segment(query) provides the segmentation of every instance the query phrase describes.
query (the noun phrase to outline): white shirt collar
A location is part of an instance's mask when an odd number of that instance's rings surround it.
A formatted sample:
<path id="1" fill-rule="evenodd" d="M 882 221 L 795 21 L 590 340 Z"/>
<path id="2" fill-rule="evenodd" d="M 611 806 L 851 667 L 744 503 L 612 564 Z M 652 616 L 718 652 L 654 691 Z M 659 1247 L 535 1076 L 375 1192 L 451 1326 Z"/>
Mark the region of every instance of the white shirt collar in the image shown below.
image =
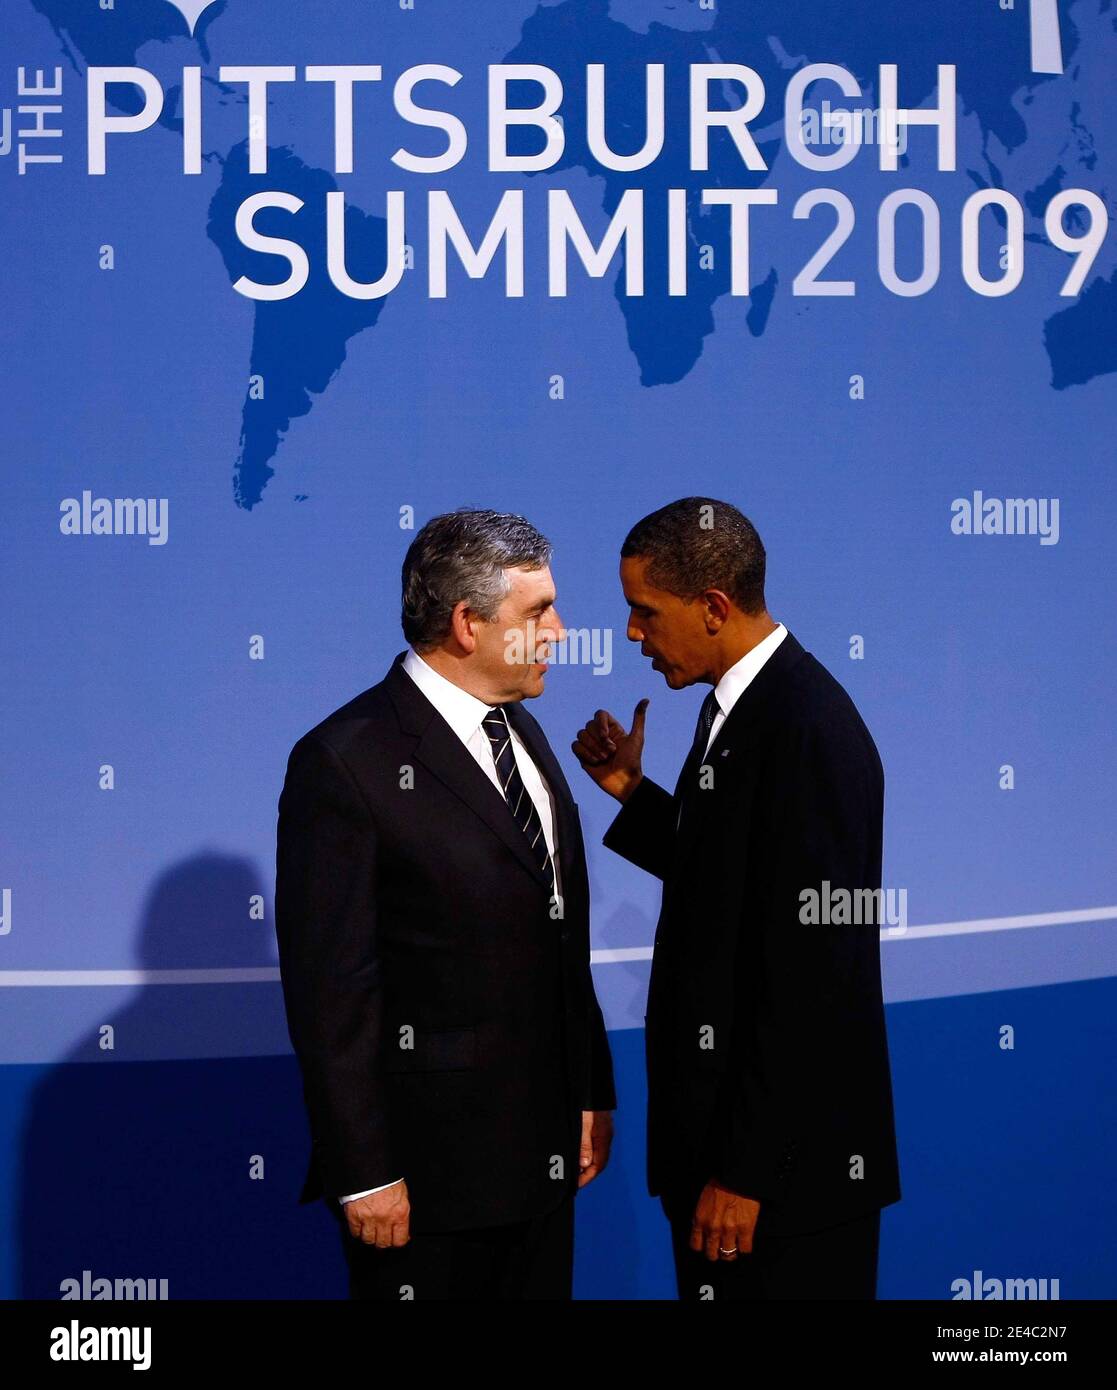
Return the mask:
<path id="1" fill-rule="evenodd" d="M 401 664 L 404 670 L 463 742 L 468 742 L 479 728 L 491 706 L 450 681 L 425 661 L 413 648 L 409 648 Z"/>
<path id="2" fill-rule="evenodd" d="M 715 687 L 714 694 L 723 715 L 727 717 L 738 699 L 787 635 L 787 630 L 781 622 L 774 630 L 726 671 Z"/>

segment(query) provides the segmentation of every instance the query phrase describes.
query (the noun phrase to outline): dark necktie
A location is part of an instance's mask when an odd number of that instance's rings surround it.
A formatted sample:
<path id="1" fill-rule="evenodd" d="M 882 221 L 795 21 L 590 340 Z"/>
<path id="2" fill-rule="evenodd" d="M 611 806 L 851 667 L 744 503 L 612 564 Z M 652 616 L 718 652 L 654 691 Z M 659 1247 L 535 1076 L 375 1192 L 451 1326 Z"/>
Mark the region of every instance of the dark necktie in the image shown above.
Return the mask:
<path id="1" fill-rule="evenodd" d="M 683 802 L 696 785 L 696 774 L 703 762 L 707 744 L 714 720 L 720 708 L 714 690 L 710 690 L 704 701 L 699 712 L 694 739 L 681 773 L 676 791 L 676 795 L 679 800 L 679 810 L 677 818 L 677 825 L 681 822 Z"/>
<path id="2" fill-rule="evenodd" d="M 491 707 L 481 724 L 490 741 L 498 777 L 506 802 L 527 840 L 532 854 L 551 886 L 552 896 L 555 891 L 555 873 L 539 814 L 524 785 L 517 766 L 509 727 L 503 707 Z"/>

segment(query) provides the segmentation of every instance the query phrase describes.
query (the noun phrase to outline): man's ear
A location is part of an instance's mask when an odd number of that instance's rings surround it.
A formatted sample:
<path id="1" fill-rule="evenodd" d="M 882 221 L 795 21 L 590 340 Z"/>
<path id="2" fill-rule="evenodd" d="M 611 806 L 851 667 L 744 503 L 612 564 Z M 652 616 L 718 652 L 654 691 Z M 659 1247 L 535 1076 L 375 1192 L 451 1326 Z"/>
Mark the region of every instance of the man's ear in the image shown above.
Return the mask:
<path id="1" fill-rule="evenodd" d="M 711 589 L 704 591 L 702 598 L 706 606 L 705 619 L 707 630 L 710 634 L 718 632 L 728 619 L 732 606 L 731 601 L 724 592 L 716 589 Z"/>
<path id="2" fill-rule="evenodd" d="M 474 631 L 477 621 L 476 616 L 465 601 L 460 601 L 454 607 L 451 617 L 451 632 L 457 642 L 467 654 L 472 654 L 476 649 L 477 641 Z"/>

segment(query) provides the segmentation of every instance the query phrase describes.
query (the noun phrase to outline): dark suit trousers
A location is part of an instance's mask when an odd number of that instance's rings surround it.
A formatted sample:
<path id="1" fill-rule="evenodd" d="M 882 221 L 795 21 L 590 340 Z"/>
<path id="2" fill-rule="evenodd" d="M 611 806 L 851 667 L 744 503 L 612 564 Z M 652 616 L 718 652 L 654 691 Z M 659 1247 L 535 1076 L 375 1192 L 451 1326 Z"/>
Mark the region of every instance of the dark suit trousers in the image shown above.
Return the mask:
<path id="1" fill-rule="evenodd" d="M 698 1194 L 664 1196 L 661 1200 L 670 1225 L 679 1297 L 681 1301 L 790 1299 L 813 1300 L 876 1299 L 880 1214 L 879 1208 L 866 1216 L 805 1234 L 787 1235 L 773 1233 L 766 1228 L 764 1203 L 759 1210 L 751 1254 L 738 1254 L 735 1260 L 714 1262 L 689 1248 L 691 1225 Z"/>
<path id="2" fill-rule="evenodd" d="M 335 1205 L 349 1272 L 350 1298 L 399 1302 L 406 1300 L 489 1300 L 522 1299 L 568 1300 L 572 1298 L 574 1199 L 572 1192 L 554 1210 L 532 1219 L 508 1225 L 459 1232 L 413 1233 L 406 1247 L 381 1250 L 351 1237 L 341 1208 Z"/>

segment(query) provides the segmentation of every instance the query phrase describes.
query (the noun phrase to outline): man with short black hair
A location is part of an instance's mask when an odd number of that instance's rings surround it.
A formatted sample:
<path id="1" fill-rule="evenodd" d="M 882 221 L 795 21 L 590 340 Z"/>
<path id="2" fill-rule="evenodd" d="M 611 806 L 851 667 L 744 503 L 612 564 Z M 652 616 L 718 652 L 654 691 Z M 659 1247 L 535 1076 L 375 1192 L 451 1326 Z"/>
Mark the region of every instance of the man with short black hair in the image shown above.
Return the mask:
<path id="1" fill-rule="evenodd" d="M 562 637 L 547 540 L 522 517 L 465 508 L 429 521 L 415 536 L 402 566 L 402 624 L 410 649 L 396 658 L 386 678 L 331 714 L 294 744 L 279 805 L 275 913 L 285 1005 L 310 1120 L 312 1156 L 301 1201 L 323 1196 L 340 1220 L 353 1297 L 382 1299 L 571 1298 L 574 1194 L 607 1163 L 615 1101 L 607 1037 L 590 976 L 588 883 L 577 808 L 544 734 L 522 703 L 542 693 L 551 643 Z"/>
<path id="2" fill-rule="evenodd" d="M 638 702 L 630 731 L 601 709 L 571 745 L 590 777 L 623 804 L 603 842 L 664 882 L 647 1006 L 648 1182 L 671 1223 L 679 1298 L 875 1298 L 880 1209 L 900 1199 L 889 1060 L 880 980 L 879 935 L 884 775 L 874 742 L 845 690 L 766 609 L 764 547 L 752 523 L 732 505 L 694 496 L 664 506 L 633 526 L 621 549 L 620 578 L 629 613 L 627 633 L 672 689 L 710 685 L 674 796 L 642 774 L 647 699 Z M 814 926 L 801 914 L 805 894 L 844 890 L 873 905 L 867 921 Z"/>

